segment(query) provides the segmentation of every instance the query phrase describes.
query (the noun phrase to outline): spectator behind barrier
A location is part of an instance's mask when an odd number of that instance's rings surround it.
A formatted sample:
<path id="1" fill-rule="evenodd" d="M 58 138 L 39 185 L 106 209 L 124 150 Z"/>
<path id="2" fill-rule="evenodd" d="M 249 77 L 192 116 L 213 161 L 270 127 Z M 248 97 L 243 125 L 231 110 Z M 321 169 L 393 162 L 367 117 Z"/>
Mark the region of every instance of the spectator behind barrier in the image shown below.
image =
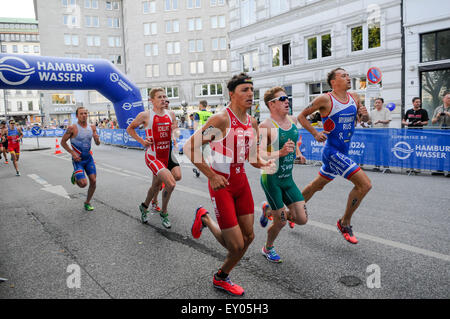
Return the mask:
<path id="1" fill-rule="evenodd" d="M 442 96 L 443 100 L 443 104 L 435 109 L 432 120 L 432 124 L 434 124 L 438 123 L 440 128 L 443 129 L 450 129 L 450 91 L 445 91 L 443 95 Z"/>
<path id="2" fill-rule="evenodd" d="M 384 107 L 384 99 L 380 97 L 375 100 L 375 109 L 371 111 L 368 124 L 375 128 L 388 128 L 391 121 L 391 113 L 388 109 Z"/>
<path id="3" fill-rule="evenodd" d="M 421 101 L 419 97 L 415 97 L 412 99 L 413 107 L 414 108 L 409 109 L 405 114 L 402 121 L 402 124 L 408 126 L 408 128 L 421 128 L 426 125 L 428 125 L 429 120 L 427 111 L 421 108 Z"/>

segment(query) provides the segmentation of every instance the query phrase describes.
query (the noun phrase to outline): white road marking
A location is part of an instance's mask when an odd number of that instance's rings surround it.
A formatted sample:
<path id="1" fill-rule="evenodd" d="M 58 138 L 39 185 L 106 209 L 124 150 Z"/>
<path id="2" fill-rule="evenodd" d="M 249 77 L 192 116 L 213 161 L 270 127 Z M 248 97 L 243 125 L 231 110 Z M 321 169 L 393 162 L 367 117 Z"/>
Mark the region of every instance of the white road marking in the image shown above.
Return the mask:
<path id="1" fill-rule="evenodd" d="M 70 199 L 67 192 L 64 187 L 60 185 L 56 185 L 54 186 L 50 184 L 42 178 L 39 176 L 35 174 L 28 174 L 28 178 L 29 177 L 39 184 L 43 186 L 42 190 L 61 196 L 67 199 Z"/>

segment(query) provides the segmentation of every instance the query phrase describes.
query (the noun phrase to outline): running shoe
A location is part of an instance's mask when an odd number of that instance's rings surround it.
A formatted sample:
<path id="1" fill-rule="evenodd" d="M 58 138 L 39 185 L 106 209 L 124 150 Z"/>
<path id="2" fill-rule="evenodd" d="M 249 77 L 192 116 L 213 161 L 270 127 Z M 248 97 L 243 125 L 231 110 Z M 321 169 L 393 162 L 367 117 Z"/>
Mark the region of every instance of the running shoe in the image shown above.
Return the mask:
<path id="1" fill-rule="evenodd" d="M 148 222 L 148 213 L 149 211 L 144 207 L 142 203 L 141 204 L 139 207 L 141 214 L 141 222 L 145 224 L 146 223 Z"/>
<path id="2" fill-rule="evenodd" d="M 158 205 L 158 202 L 152 200 L 151 204 L 151 208 L 152 214 L 159 213 L 161 213 L 161 209 Z"/>
<path id="3" fill-rule="evenodd" d="M 16 176 L 20 176 L 20 172 L 18 170 L 16 173 Z"/>
<path id="4" fill-rule="evenodd" d="M 244 289 L 238 285 L 235 284 L 230 280 L 229 275 L 227 278 L 223 279 L 217 278 L 214 274 L 213 279 L 213 284 L 215 288 L 221 289 L 234 296 L 243 296 L 244 294 Z"/>
<path id="5" fill-rule="evenodd" d="M 268 212 L 270 209 L 268 202 L 264 201 L 262 204 L 262 213 L 260 219 L 260 223 L 263 228 L 267 226 L 268 220 L 272 220 L 273 219 L 272 217 Z"/>
<path id="6" fill-rule="evenodd" d="M 292 229 L 294 228 L 295 224 L 294 222 L 288 220 L 289 227 Z"/>
<path id="7" fill-rule="evenodd" d="M 263 256 L 265 256 L 267 260 L 268 260 L 275 263 L 280 263 L 282 262 L 281 258 L 276 252 L 273 246 L 271 249 L 267 250 L 265 246 L 263 246 L 262 251 Z"/>
<path id="8" fill-rule="evenodd" d="M 7 160 L 6 159 L 5 164 L 9 164 L 9 161 Z"/>
<path id="9" fill-rule="evenodd" d="M 71 182 L 74 186 L 76 181 L 75 176 L 75 170 L 72 174 L 71 178 Z"/>
<path id="10" fill-rule="evenodd" d="M 204 215 L 208 214 L 208 211 L 204 208 L 201 206 L 196 210 L 194 219 L 193 224 L 191 228 L 191 233 L 194 238 L 197 239 L 201 236 L 202 231 L 205 226 L 204 226 L 202 221 L 201 219 Z"/>
<path id="11" fill-rule="evenodd" d="M 337 222 L 337 227 L 340 232 L 345 239 L 352 244 L 357 244 L 358 242 L 358 241 L 354 235 L 352 230 L 352 226 L 344 226 L 341 224 L 341 220 L 339 219 Z"/>
<path id="12" fill-rule="evenodd" d="M 200 172 L 195 168 L 193 168 L 193 171 L 195 175 L 194 176 L 198 178 L 200 176 Z"/>
<path id="13" fill-rule="evenodd" d="M 91 204 L 87 203 L 84 204 L 84 209 L 87 211 L 93 211 L 94 209 L 94 208 Z"/>
<path id="14" fill-rule="evenodd" d="M 163 226 L 168 229 L 171 228 L 171 224 L 168 218 L 168 214 L 166 213 L 167 214 L 160 213 L 160 215 L 162 223 Z"/>

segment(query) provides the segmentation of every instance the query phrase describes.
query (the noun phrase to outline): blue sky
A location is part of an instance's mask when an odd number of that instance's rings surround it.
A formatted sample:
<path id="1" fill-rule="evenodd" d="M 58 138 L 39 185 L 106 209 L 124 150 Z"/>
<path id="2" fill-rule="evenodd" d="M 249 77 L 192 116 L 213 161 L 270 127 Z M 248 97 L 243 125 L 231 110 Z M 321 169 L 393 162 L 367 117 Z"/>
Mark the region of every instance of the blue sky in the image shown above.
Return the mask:
<path id="1" fill-rule="evenodd" d="M 33 0 L 0 0 L 0 17 L 19 18 L 35 18 L 34 11 Z"/>

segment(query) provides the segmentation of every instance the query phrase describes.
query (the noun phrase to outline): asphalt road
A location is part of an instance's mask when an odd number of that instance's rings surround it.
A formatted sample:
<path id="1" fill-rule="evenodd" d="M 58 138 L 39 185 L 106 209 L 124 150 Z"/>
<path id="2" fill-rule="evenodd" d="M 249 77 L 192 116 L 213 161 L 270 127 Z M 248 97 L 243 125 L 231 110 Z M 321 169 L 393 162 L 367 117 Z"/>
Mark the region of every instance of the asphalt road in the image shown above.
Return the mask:
<path id="1" fill-rule="evenodd" d="M 201 204 L 212 212 L 205 176 L 194 178 L 191 164 L 182 163 L 183 179 L 178 183 L 169 205 L 169 213 L 173 228 L 164 230 L 157 215 L 152 215 L 148 225 L 141 224 L 138 206 L 144 199 L 151 181 L 151 174 L 145 165 L 142 151 L 103 145 L 93 148 L 98 173 L 97 188 L 92 203 L 96 211 L 84 212 L 83 203 L 87 189 L 81 189 L 69 183 L 73 165 L 68 154 L 54 155 L 55 138 L 40 138 L 40 146 L 51 146 L 50 150 L 21 152 L 20 177 L 16 177 L 12 164 L 6 165 L 2 158 L 0 166 L 0 276 L 9 280 L 0 283 L 0 298 L 169 298 L 216 299 L 233 298 L 212 287 L 212 275 L 223 262 L 226 252 L 206 229 L 199 240 L 191 238 L 190 231 L 195 209 Z M 307 205 L 310 219 L 308 225 L 283 229 L 274 245 L 284 261 L 280 264 L 269 263 L 260 253 L 267 231 L 259 226 L 259 208 L 255 212 L 255 239 L 245 256 L 231 274 L 232 280 L 245 288 L 245 298 L 293 299 L 314 298 L 450 298 L 450 200 L 448 193 L 450 178 L 425 174 L 410 176 L 394 170 L 393 175 L 366 171 L 374 186 L 352 219 L 354 231 L 360 242 L 357 246 L 347 243 L 337 231 L 335 225 L 344 210 L 347 196 L 352 187 L 348 181 L 338 178 L 314 196 Z M 296 165 L 294 169 L 295 180 L 301 189 L 316 176 L 319 167 L 312 165 Z M 259 182 L 259 171 L 247 165 L 247 172 L 254 196 L 255 206 L 259 207 L 265 196 Z M 23 149 L 35 148 L 36 139 L 25 139 Z M 81 281 L 73 280 L 79 269 Z"/>

